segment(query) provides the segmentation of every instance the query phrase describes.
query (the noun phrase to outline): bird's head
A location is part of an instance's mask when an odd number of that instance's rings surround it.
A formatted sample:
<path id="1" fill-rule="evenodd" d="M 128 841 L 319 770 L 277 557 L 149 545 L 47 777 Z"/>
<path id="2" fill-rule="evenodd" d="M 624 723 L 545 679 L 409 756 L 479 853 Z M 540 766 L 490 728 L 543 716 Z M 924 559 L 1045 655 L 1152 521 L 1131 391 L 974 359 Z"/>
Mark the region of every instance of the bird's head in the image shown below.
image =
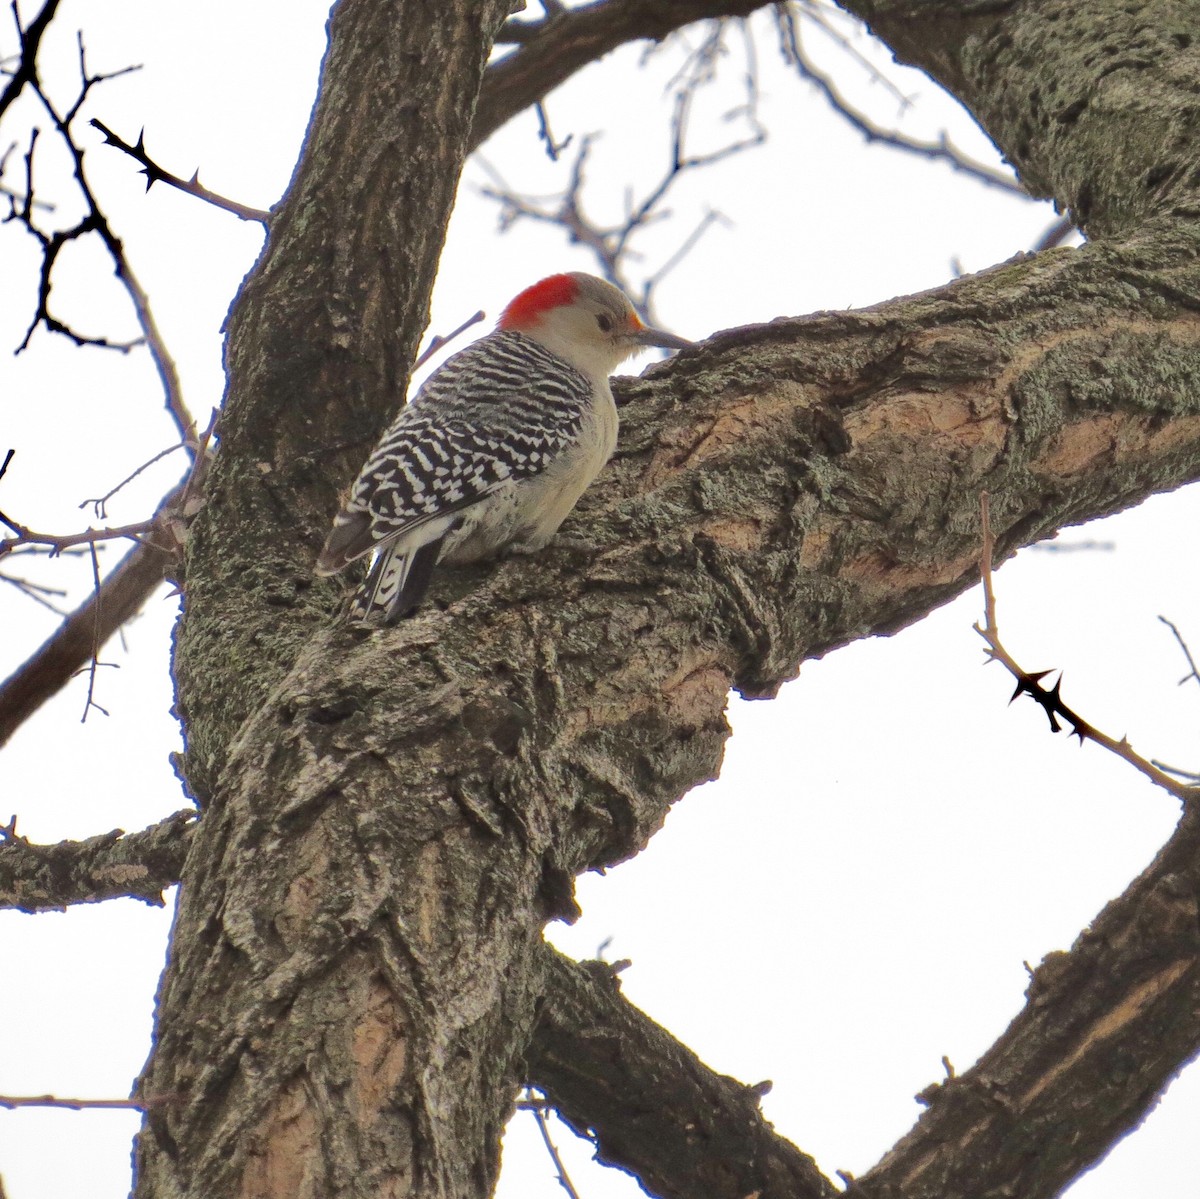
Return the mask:
<path id="1" fill-rule="evenodd" d="M 620 363 L 641 349 L 652 347 L 680 349 L 693 344 L 677 336 L 644 325 L 628 298 L 617 288 L 594 276 L 576 272 L 549 276 L 523 291 L 504 309 L 497 328 L 519 332 L 534 339 L 590 377 L 607 377 Z"/>

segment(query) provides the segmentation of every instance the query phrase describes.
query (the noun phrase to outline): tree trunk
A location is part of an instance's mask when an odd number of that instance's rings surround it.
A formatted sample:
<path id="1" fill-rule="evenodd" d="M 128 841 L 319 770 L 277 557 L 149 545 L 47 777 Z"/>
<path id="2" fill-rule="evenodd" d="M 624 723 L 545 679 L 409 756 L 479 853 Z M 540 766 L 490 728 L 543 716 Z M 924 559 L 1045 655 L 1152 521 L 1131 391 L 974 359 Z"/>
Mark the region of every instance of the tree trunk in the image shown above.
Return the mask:
<path id="1" fill-rule="evenodd" d="M 541 929 L 548 918 L 571 915 L 573 875 L 638 853 L 683 793 L 719 770 L 728 688 L 769 696 L 808 656 L 912 622 L 977 578 L 980 490 L 989 490 L 1000 553 L 1200 475 L 1200 347 L 1197 188 L 1195 5 L 854 5 L 901 54 L 935 74 L 978 115 L 1033 189 L 1057 197 L 1096 240 L 1080 250 L 1048 252 L 863 312 L 792 319 L 721 334 L 624 388 L 619 454 L 571 527 L 595 553 L 552 546 L 537 559 L 446 575 L 430 608 L 394 629 L 364 635 L 329 623 L 337 587 L 312 580 L 311 563 L 337 499 L 404 385 L 470 129 L 471 103 L 505 5 L 342 2 L 335 13 L 319 101 L 298 172 L 230 322 L 229 393 L 218 460 L 187 551 L 186 614 L 175 649 L 190 782 L 206 806 L 187 863 L 142 1097 L 152 1104 L 137 1150 L 139 1196 L 487 1196 L 494 1185 L 500 1140 L 539 1010 Z"/>

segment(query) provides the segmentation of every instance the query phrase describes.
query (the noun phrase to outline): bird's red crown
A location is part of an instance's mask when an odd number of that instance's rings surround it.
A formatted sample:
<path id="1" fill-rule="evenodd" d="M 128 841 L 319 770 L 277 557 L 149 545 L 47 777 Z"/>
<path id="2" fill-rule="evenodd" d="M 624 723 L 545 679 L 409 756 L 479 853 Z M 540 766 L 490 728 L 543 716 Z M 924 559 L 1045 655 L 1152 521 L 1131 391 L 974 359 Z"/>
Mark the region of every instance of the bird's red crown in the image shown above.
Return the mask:
<path id="1" fill-rule="evenodd" d="M 572 303 L 578 295 L 579 283 L 572 275 L 563 273 L 547 277 L 525 289 L 508 304 L 501 315 L 497 328 L 504 330 L 519 330 L 535 324 L 541 315 L 555 308 Z"/>

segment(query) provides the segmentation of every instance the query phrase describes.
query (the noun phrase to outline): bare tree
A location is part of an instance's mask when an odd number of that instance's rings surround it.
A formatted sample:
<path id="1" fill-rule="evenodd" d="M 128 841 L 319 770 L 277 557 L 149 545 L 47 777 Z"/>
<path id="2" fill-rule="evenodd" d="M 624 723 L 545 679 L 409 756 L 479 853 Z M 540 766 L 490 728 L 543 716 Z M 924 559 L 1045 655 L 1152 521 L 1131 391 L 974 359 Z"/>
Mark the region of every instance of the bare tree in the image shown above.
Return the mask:
<path id="1" fill-rule="evenodd" d="M 152 1057 L 138 1087 L 147 1119 L 137 1147 L 138 1195 L 488 1195 L 495 1181 L 500 1131 L 526 1083 L 657 1195 L 833 1195 L 835 1186 L 761 1120 L 754 1091 L 716 1075 L 623 1000 L 609 970 L 565 961 L 540 942 L 545 921 L 573 914 L 572 878 L 637 854 L 686 790 L 717 771 L 727 692 L 770 696 L 810 655 L 914 621 L 979 577 L 981 491 L 989 491 L 996 555 L 1198 477 L 1196 53 L 1188 10 L 1172 5 L 849 4 L 901 58 L 931 73 L 976 115 L 1034 195 L 1052 196 L 1090 240 L 1082 249 L 1031 255 L 939 290 L 861 310 L 723 332 L 623 390 L 623 440 L 604 492 L 583 502 L 592 555 L 554 546 L 539 560 L 462 573 L 421 617 L 367 637 L 332 622 L 337 588 L 314 580 L 310 564 L 338 499 L 407 379 L 463 158 L 486 134 L 580 67 L 621 42 L 756 6 L 614 0 L 514 24 L 504 3 L 381 6 L 345 0 L 335 9 L 317 106 L 296 174 L 231 317 L 219 452 L 185 431 L 204 504 L 172 506 L 169 527 L 186 526 L 175 678 L 187 741 L 184 773 L 202 814 L 144 835 L 42 849 L 9 832 L 0 863 L 8 902 L 36 908 L 114 894 L 112 864 L 134 872 L 125 894 L 182 882 Z M 972 1070 L 928 1091 L 926 1116 L 849 1192 L 866 1196 L 1053 1195 L 1134 1126 L 1197 1047 L 1197 826 L 1190 791 L 1183 821 L 1152 867 L 1031 981 L 1028 1006 Z M 54 0 L 29 27 L 9 90 L 35 86 L 36 35 Z M 511 58 L 486 66 L 497 37 L 515 45 Z"/>

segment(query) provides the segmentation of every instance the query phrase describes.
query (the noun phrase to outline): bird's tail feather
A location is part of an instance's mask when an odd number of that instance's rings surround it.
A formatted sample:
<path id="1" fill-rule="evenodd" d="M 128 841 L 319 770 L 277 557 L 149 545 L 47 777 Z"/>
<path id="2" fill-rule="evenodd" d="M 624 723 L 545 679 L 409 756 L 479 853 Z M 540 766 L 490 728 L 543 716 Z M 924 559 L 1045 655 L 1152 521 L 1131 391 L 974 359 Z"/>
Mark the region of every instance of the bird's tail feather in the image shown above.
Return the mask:
<path id="1" fill-rule="evenodd" d="M 352 599 L 349 615 L 352 622 L 373 625 L 390 625 L 411 614 L 419 607 L 427 592 L 443 544 L 440 539 L 419 546 L 414 550 L 389 546 L 379 553 L 366 579 Z"/>

